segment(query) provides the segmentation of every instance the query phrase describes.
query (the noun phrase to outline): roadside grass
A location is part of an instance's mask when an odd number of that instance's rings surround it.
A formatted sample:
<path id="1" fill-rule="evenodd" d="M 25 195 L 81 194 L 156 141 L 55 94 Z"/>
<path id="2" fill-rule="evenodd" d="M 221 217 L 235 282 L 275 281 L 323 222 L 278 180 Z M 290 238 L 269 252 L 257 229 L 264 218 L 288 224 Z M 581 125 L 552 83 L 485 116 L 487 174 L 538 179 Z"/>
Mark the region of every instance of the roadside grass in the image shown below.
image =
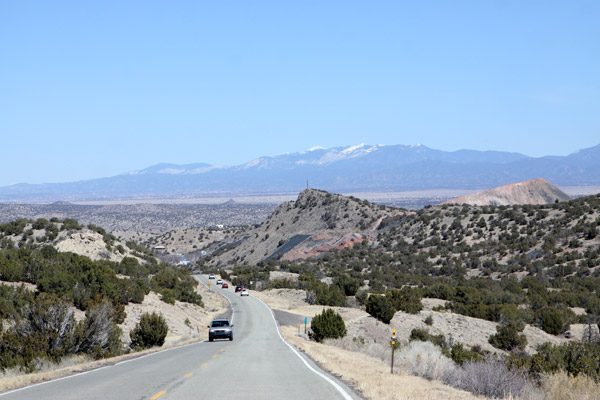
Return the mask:
<path id="1" fill-rule="evenodd" d="M 600 400 L 600 384 L 587 377 L 583 376 L 572 377 L 563 372 L 561 372 L 548 376 L 544 377 L 542 385 L 546 396 L 545 399 L 550 400 Z"/>
<path id="2" fill-rule="evenodd" d="M 310 356 L 325 369 L 338 376 L 352 386 L 364 397 L 368 399 L 389 400 L 403 399 L 410 400 L 460 400 L 481 399 L 485 398 L 445 385 L 439 381 L 431 381 L 404 373 L 391 373 L 389 364 L 377 358 L 328 345 L 310 341 L 297 335 L 297 329 L 290 326 L 283 326 L 282 332 L 287 341 Z"/>

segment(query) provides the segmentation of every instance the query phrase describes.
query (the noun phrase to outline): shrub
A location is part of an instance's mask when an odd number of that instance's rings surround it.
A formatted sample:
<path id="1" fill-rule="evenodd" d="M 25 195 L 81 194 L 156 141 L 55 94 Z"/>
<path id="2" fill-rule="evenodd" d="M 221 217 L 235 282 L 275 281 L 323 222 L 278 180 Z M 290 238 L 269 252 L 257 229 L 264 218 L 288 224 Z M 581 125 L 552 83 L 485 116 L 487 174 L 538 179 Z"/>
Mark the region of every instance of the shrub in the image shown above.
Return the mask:
<path id="1" fill-rule="evenodd" d="M 490 335 L 489 342 L 491 344 L 495 347 L 500 349 L 509 351 L 518 350 L 523 350 L 527 343 L 527 339 L 525 335 L 521 335 L 519 334 L 516 326 L 512 324 L 504 326 L 496 326 L 497 333 L 494 335 Z"/>
<path id="2" fill-rule="evenodd" d="M 160 293 L 161 295 L 161 300 L 166 303 L 169 304 L 174 305 L 176 300 L 175 296 L 172 290 L 168 289 L 162 289 Z"/>
<path id="3" fill-rule="evenodd" d="M 340 277 L 335 280 L 334 284 L 340 287 L 343 291 L 346 296 L 355 296 L 358 291 L 362 282 L 358 279 L 354 278 L 345 275 Z"/>
<path id="4" fill-rule="evenodd" d="M 334 339 L 344 337 L 346 334 L 346 329 L 344 321 L 340 315 L 332 309 L 325 309 L 322 313 L 315 316 L 311 321 L 311 330 L 309 333 L 309 337 L 313 340 L 320 342 L 327 338 Z"/>
<path id="5" fill-rule="evenodd" d="M 600 381 L 600 364 L 598 361 L 600 358 L 600 345 L 592 343 L 569 342 L 561 345 L 553 345 L 549 343 L 545 343 L 537 347 L 537 353 L 531 357 L 529 368 L 531 373 L 538 376 L 544 373 L 553 373 L 561 370 L 566 372 L 573 376 L 584 375 L 588 376 L 596 381 Z"/>
<path id="6" fill-rule="evenodd" d="M 368 297 L 368 292 L 364 290 L 359 290 L 356 294 L 355 296 L 356 300 L 359 305 L 365 305 L 367 301 Z"/>
<path id="7" fill-rule="evenodd" d="M 414 375 L 431 380 L 436 379 L 440 379 L 449 374 L 455 369 L 454 363 L 442 354 L 441 349 L 430 342 L 413 341 L 398 354 L 398 363 Z"/>
<path id="8" fill-rule="evenodd" d="M 370 315 L 383 322 L 388 324 L 394 316 L 396 311 L 393 305 L 385 296 L 377 295 L 373 295 L 368 298 L 366 305 L 366 310 Z"/>
<path id="9" fill-rule="evenodd" d="M 130 333 L 131 343 L 131 347 L 136 348 L 149 348 L 155 346 L 163 346 L 168 330 L 168 326 L 163 316 L 154 312 L 151 314 L 145 313 L 140 316 L 140 321 Z"/>
<path id="10" fill-rule="evenodd" d="M 449 346 L 448 342 L 443 334 L 436 335 L 432 335 L 426 330 L 419 329 L 415 327 L 411 332 L 409 337 L 409 341 L 427 341 L 439 346 L 446 355 L 449 355 L 449 351 L 448 353 Z"/>
<path id="11" fill-rule="evenodd" d="M 557 335 L 569 329 L 569 323 L 565 317 L 565 313 L 553 308 L 547 307 L 539 310 L 539 320 L 541 329 L 548 333 L 553 335 Z"/>
<path id="12" fill-rule="evenodd" d="M 451 346 L 450 354 L 451 358 L 456 364 L 461 365 L 468 361 L 479 361 L 482 357 L 477 351 L 465 349 L 461 343 L 457 343 Z"/>
<path id="13" fill-rule="evenodd" d="M 417 314 L 421 311 L 423 307 L 421 301 L 421 291 L 417 289 L 407 288 L 403 288 L 402 290 L 394 289 L 386 295 L 397 311 L 402 311 L 413 314 Z"/>
<path id="14" fill-rule="evenodd" d="M 470 392 L 476 394 L 494 398 L 517 398 L 532 386 L 526 375 L 523 371 L 511 369 L 498 360 L 493 358 L 489 358 L 484 361 L 477 362 L 471 361 L 466 362 L 463 366 L 456 369 L 444 376 L 444 382 L 453 386 Z"/>
<path id="15" fill-rule="evenodd" d="M 96 358 L 112 356 L 120 354 L 122 345 L 120 340 L 121 330 L 115 323 L 115 311 L 109 301 L 104 300 L 91 306 L 86 312 L 86 319 L 80 322 L 76 328 L 76 332 L 78 343 L 76 352 L 90 354 Z"/>

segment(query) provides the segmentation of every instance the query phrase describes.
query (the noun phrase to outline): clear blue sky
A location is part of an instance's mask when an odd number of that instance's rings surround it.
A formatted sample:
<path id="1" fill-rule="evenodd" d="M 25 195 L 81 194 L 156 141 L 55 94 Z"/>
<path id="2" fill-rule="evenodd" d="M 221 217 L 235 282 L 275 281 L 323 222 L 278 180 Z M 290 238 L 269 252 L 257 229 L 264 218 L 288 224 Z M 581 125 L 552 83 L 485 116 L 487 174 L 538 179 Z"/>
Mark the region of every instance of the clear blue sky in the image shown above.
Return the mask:
<path id="1" fill-rule="evenodd" d="M 420 144 L 443 150 L 473 149 L 514 151 L 533 156 L 565 155 L 600 143 L 600 1 L 471 0 L 357 1 L 292 0 L 258 1 L 55 1 L 0 0 L 0 184 L 59 182 L 110 176 L 163 162 L 237 165 L 261 156 L 301 151 L 317 145 L 328 147 L 358 144 Z"/>

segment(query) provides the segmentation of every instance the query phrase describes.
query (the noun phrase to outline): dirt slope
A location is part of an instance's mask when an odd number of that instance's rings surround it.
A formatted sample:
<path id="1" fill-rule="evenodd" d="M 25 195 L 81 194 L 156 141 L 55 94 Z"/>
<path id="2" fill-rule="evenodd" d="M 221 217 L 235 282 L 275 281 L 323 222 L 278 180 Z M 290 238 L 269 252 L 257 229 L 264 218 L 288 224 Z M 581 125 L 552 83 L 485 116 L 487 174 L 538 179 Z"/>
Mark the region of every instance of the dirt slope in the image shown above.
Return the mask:
<path id="1" fill-rule="evenodd" d="M 441 204 L 466 204 L 483 206 L 486 205 L 513 205 L 536 204 L 550 204 L 558 200 L 559 202 L 573 199 L 557 187 L 541 177 L 529 181 L 521 182 L 498 187 L 473 194 L 463 196 L 447 201 Z"/>

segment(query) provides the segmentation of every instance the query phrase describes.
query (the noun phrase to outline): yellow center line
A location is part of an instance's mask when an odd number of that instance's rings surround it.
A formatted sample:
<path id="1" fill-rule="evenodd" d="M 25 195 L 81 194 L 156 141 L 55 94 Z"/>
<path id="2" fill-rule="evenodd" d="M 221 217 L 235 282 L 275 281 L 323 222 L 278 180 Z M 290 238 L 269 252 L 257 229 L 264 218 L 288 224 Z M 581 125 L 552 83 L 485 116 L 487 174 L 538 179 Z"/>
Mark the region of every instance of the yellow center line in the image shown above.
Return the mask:
<path id="1" fill-rule="evenodd" d="M 156 394 L 152 397 L 151 396 L 151 400 L 155 400 L 157 399 L 166 393 L 166 391 L 162 391 Z"/>
<path id="2" fill-rule="evenodd" d="M 205 363 L 201 365 L 203 366 L 201 367 L 206 367 L 207 365 L 207 363 Z"/>
<path id="3" fill-rule="evenodd" d="M 224 352 L 224 349 L 221 349 L 220 352 Z"/>
<path id="4" fill-rule="evenodd" d="M 217 357 L 217 355 L 213 355 L 212 357 L 213 359 Z"/>
<path id="5" fill-rule="evenodd" d="M 184 376 L 186 377 L 190 377 L 194 374 L 193 373 L 189 373 Z"/>

